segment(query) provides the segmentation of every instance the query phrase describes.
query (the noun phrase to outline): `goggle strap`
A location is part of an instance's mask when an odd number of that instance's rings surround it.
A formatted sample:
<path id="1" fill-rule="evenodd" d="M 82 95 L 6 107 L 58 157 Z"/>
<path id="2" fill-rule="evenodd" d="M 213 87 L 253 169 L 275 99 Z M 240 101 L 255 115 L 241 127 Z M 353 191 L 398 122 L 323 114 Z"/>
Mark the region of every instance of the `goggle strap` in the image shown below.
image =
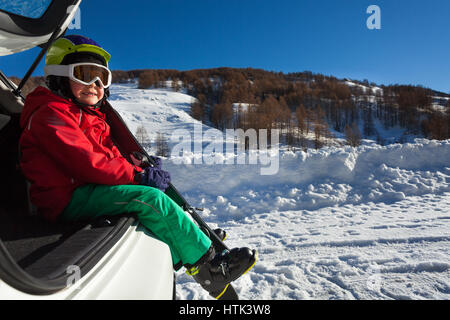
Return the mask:
<path id="1" fill-rule="evenodd" d="M 70 66 L 64 65 L 48 65 L 44 67 L 44 75 L 47 76 L 51 75 L 58 76 L 70 77 Z"/>

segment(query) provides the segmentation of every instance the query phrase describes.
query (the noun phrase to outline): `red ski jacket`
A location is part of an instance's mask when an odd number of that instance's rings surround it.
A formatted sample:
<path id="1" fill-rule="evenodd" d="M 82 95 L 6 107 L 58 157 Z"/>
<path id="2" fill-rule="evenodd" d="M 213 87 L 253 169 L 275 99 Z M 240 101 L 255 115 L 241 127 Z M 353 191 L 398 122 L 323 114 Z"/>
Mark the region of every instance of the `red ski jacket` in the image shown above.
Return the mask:
<path id="1" fill-rule="evenodd" d="M 120 153 L 110 137 L 110 129 L 102 113 L 92 108 L 84 109 L 42 87 L 38 87 L 27 96 L 21 116 L 20 122 L 23 132 L 20 139 L 21 157 L 20 164 L 24 175 L 31 182 L 30 195 L 32 203 L 38 208 L 39 213 L 49 220 L 54 221 L 69 203 L 73 192 L 78 187 L 85 184 L 120 185 L 129 184 L 135 184 L 134 179 L 136 171 L 141 173 L 142 169 L 129 163 Z"/>

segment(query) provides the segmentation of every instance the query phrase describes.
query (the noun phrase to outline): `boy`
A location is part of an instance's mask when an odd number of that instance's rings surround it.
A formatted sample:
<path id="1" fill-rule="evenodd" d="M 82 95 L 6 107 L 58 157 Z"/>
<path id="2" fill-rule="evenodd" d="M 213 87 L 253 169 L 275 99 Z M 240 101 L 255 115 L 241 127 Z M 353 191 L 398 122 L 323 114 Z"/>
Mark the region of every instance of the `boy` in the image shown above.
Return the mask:
<path id="1" fill-rule="evenodd" d="M 198 228 L 178 205 L 164 193 L 170 181 L 170 174 L 162 170 L 160 158 L 156 167 L 140 168 L 138 160 L 132 157 L 133 164 L 129 163 L 120 153 L 110 137 L 110 129 L 101 108 L 109 94 L 111 75 L 108 65 L 110 55 L 94 41 L 83 36 L 69 35 L 56 40 L 47 51 L 45 72 L 48 89 L 40 86 L 27 96 L 21 118 L 22 133 L 20 144 L 22 154 L 21 167 L 24 174 L 32 184 L 30 191 L 31 199 L 43 216 L 50 221 L 72 221 L 93 219 L 99 216 L 136 212 L 140 223 L 150 230 L 170 247 L 175 269 L 185 266 L 197 282 L 215 298 L 219 298 L 229 284 L 251 268 L 256 263 L 256 252 L 247 248 L 236 248 L 229 251 L 216 253 L 210 239 Z"/>

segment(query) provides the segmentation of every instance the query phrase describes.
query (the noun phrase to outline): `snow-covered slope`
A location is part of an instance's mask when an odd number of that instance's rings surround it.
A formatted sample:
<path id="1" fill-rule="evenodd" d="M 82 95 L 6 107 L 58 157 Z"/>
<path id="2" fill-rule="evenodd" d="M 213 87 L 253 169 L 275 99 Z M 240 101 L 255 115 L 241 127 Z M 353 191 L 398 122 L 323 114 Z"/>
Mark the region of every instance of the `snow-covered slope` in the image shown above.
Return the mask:
<path id="1" fill-rule="evenodd" d="M 253 270 L 234 283 L 242 299 L 450 299 L 450 141 L 417 140 L 413 143 L 382 146 L 371 144 L 355 148 L 325 148 L 318 151 L 293 152 L 280 148 L 277 174 L 261 176 L 261 165 L 215 164 L 182 164 L 178 161 L 165 160 L 164 168 L 171 172 L 174 184 L 187 198 L 192 205 L 205 208 L 203 215 L 211 225 L 227 229 L 229 246 L 248 246 L 258 249 L 260 258 Z M 118 109 L 133 132 L 143 124 L 152 140 L 156 137 L 156 132 L 166 133 L 168 137 L 178 128 L 192 133 L 198 122 L 189 116 L 189 105 L 193 98 L 187 95 L 166 90 L 139 90 L 130 85 L 113 85 L 111 103 Z M 208 295 L 189 277 L 179 270 L 177 286 L 178 299 L 209 299 Z M 202 155 L 187 154 L 185 163 Z M 205 132 L 209 127 L 200 125 Z"/>
<path id="2" fill-rule="evenodd" d="M 153 90 L 144 90 L 136 89 L 136 83 L 129 83 L 131 84 L 113 85 L 111 89 L 111 95 L 109 99 L 113 105 L 121 114 L 131 131 L 135 133 L 139 126 L 144 125 L 150 139 L 155 141 L 158 132 L 169 136 L 173 130 L 180 129 L 190 129 L 193 124 L 199 124 L 199 122 L 189 116 L 190 106 L 194 98 L 182 93 L 178 93 L 163 89 Z"/>

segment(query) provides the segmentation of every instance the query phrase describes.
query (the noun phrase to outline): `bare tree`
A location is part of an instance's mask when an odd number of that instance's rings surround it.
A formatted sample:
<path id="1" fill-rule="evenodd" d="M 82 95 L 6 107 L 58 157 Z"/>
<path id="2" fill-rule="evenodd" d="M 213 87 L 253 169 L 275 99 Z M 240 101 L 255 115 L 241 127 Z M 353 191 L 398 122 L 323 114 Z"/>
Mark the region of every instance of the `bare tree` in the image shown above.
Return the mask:
<path id="1" fill-rule="evenodd" d="M 170 152 L 167 140 L 165 136 L 161 133 L 159 133 L 157 134 L 156 143 L 156 149 L 157 147 L 156 154 L 157 156 L 168 157 Z"/>
<path id="2" fill-rule="evenodd" d="M 181 88 L 179 81 L 179 79 L 177 78 L 173 78 L 172 81 L 172 87 L 175 92 L 179 92 Z"/>
<path id="3" fill-rule="evenodd" d="M 357 146 L 361 145 L 361 133 L 357 124 L 355 122 L 351 125 L 353 126 L 346 125 L 345 130 L 346 139 L 348 144 L 353 147 L 357 147 Z"/>
<path id="4" fill-rule="evenodd" d="M 144 146 L 144 145 L 147 146 L 149 145 L 149 137 L 147 132 L 144 126 L 141 124 L 137 129 L 135 134 L 136 138 L 140 144 Z"/>
<path id="5" fill-rule="evenodd" d="M 295 113 L 297 121 L 298 129 L 299 132 L 302 136 L 306 130 L 306 116 L 307 118 L 306 110 L 303 104 L 300 104 L 297 108 Z"/>

